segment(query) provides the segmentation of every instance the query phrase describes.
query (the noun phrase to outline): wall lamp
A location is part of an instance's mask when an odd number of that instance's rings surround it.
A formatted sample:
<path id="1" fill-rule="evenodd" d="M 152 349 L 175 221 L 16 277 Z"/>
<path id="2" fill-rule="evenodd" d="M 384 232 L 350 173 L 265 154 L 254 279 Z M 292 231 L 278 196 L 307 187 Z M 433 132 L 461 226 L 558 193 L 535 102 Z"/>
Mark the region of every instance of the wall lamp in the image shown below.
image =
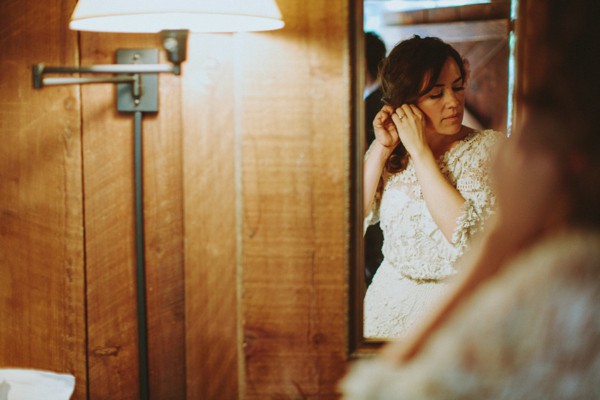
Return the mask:
<path id="1" fill-rule="evenodd" d="M 71 17 L 70 28 L 74 30 L 121 33 L 160 33 L 169 64 L 158 64 L 158 49 L 120 49 L 116 51 L 117 64 L 76 67 L 48 67 L 41 63 L 33 66 L 33 86 L 37 89 L 54 85 L 100 83 L 117 83 L 117 111 L 134 113 L 135 232 L 136 238 L 136 288 L 137 292 L 140 399 L 149 399 L 147 327 L 145 277 L 142 166 L 142 112 L 158 112 L 158 73 L 172 73 L 177 75 L 181 74 L 181 63 L 185 61 L 188 32 L 231 32 L 273 30 L 285 26 L 275 0 L 79 0 Z M 47 74 L 114 74 L 107 77 L 46 77 Z"/>

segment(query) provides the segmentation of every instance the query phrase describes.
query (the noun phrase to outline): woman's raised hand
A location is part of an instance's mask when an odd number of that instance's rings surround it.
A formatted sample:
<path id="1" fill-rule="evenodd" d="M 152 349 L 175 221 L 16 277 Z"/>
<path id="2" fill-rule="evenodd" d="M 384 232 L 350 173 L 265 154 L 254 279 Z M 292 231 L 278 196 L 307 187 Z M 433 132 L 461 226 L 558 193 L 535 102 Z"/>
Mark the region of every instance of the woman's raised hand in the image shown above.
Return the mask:
<path id="1" fill-rule="evenodd" d="M 397 129 L 392 117 L 394 114 L 394 110 L 390 105 L 385 105 L 376 115 L 373 124 L 376 140 L 384 147 L 392 151 L 400 142 Z"/>
<path id="2" fill-rule="evenodd" d="M 385 105 L 376 116 L 373 123 L 375 135 L 378 142 L 384 147 L 392 151 L 401 141 L 410 155 L 414 156 L 419 152 L 428 147 L 425 136 L 425 117 L 421 111 L 417 106 L 410 104 L 405 104 L 395 110 L 391 106 Z"/>
<path id="3" fill-rule="evenodd" d="M 416 106 L 411 104 L 404 104 L 395 110 L 391 117 L 395 125 L 400 140 L 403 144 L 407 151 L 413 158 L 418 155 L 424 150 L 429 150 L 425 135 L 425 117 L 421 110 Z"/>

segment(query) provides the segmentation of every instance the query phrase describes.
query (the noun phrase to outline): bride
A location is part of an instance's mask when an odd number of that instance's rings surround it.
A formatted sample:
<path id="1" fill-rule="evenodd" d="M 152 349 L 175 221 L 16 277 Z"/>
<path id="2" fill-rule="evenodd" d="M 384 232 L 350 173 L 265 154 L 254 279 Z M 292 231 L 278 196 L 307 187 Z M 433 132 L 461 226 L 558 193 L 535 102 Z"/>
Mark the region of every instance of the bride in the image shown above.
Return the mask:
<path id="1" fill-rule="evenodd" d="M 477 131 L 462 125 L 464 111 L 467 74 L 464 61 L 453 47 L 436 38 L 415 36 L 396 45 L 380 67 L 380 78 L 386 104 L 376 116 L 373 122 L 376 139 L 367 151 L 364 168 L 365 225 L 379 222 L 384 235 L 383 260 L 367 290 L 364 302 L 364 336 L 374 338 L 402 338 L 422 316 L 427 314 L 448 287 L 444 280 L 456 273 L 453 263 L 467 247 L 471 236 L 490 214 L 494 196 L 488 180 L 488 166 L 490 151 L 500 133 L 492 130 Z"/>

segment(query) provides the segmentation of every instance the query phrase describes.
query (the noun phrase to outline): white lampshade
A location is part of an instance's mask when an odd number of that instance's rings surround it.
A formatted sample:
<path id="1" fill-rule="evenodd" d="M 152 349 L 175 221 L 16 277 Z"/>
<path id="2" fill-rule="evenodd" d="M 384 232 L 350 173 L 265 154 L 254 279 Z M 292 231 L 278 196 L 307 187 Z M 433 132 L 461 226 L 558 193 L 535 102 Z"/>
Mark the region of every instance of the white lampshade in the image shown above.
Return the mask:
<path id="1" fill-rule="evenodd" d="M 70 28 L 75 30 L 132 33 L 151 33 L 168 30 L 186 29 L 193 32 L 228 32 L 270 30 L 282 28 L 284 25 L 281 14 L 274 0 L 79 0 L 71 18 Z"/>

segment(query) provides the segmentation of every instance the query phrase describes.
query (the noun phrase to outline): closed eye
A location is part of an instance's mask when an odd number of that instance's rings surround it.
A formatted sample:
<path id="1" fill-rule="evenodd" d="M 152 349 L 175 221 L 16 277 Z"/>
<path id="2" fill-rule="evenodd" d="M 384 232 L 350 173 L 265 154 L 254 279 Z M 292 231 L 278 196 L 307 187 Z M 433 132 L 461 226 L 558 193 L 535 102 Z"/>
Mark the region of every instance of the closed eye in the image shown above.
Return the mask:
<path id="1" fill-rule="evenodd" d="M 443 97 L 444 92 L 443 90 L 438 93 L 430 95 L 430 98 L 434 99 L 438 99 L 442 97 Z M 452 88 L 454 92 L 457 92 L 462 91 L 465 89 L 464 86 L 460 86 L 458 87 L 454 87 Z"/>

